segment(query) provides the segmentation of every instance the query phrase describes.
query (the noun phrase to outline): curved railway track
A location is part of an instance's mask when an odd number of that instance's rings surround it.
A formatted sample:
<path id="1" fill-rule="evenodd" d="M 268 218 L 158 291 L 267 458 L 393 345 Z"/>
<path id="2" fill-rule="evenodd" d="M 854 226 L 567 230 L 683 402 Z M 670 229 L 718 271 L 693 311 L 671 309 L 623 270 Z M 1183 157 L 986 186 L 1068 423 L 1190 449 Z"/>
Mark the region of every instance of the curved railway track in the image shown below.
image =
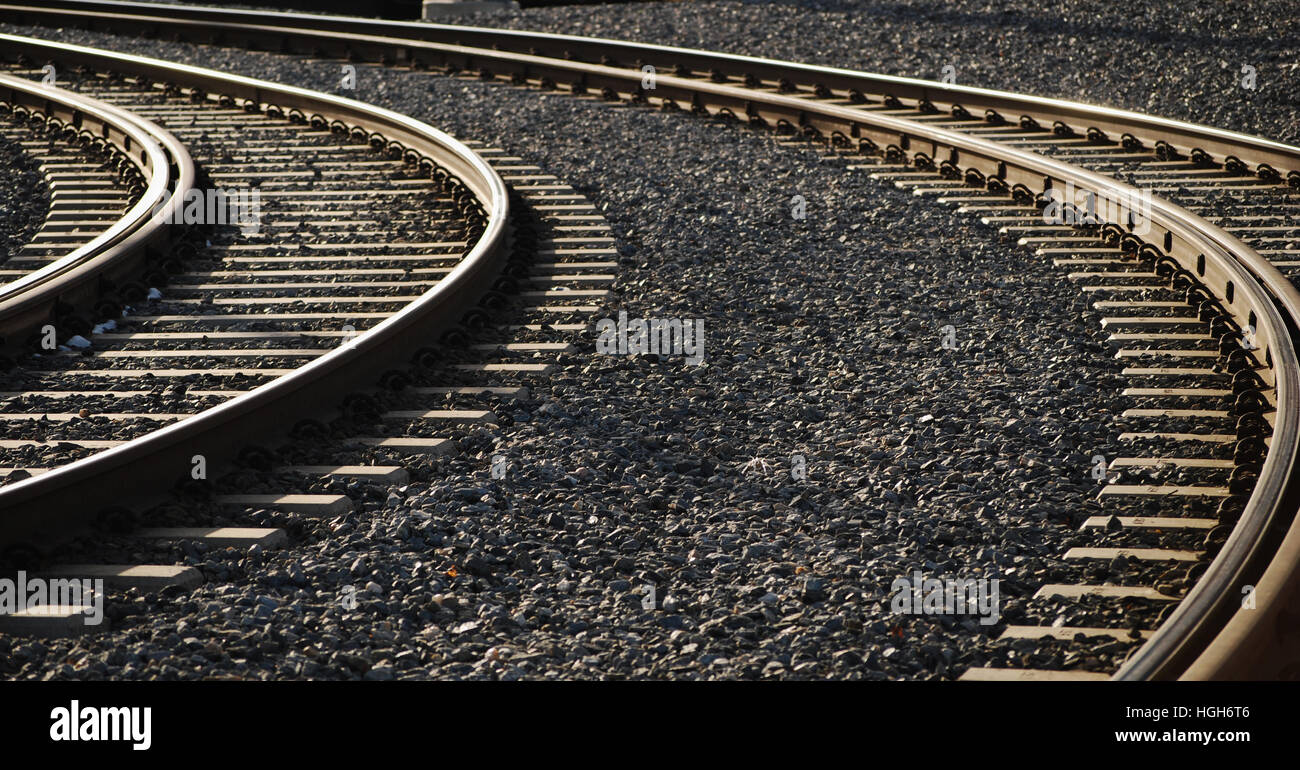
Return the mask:
<path id="1" fill-rule="evenodd" d="M 1300 263 L 1292 221 L 1300 179 L 1300 149 L 1260 138 L 1127 112 L 1002 92 L 669 47 L 511 31 L 255 12 L 177 7 L 161 18 L 146 4 L 63 1 L 36 7 L 0 5 L 0 17 L 19 22 L 78 24 L 204 43 L 436 71 L 695 114 L 775 130 L 782 141 L 810 143 L 880 178 L 974 214 L 1061 267 L 1092 300 L 1132 383 L 1123 393 L 1133 455 L 1110 460 L 1102 500 L 1115 514 L 1083 520 L 1076 546 L 1062 556 L 1071 581 L 1041 586 L 1026 624 L 1005 627 L 1005 664 L 967 670 L 968 679 L 1289 677 L 1297 670 L 1286 641 L 1295 631 L 1300 532 L 1295 525 L 1300 384 L 1295 348 L 1300 299 L 1291 277 Z M 1059 640 L 1063 651 L 1043 662 L 1015 656 L 1017 638 Z M 1100 609 L 1118 603 L 1130 608 L 1121 618 Z M 1256 607 L 1243 608 L 1242 591 L 1253 591 Z M 1078 653 L 1080 640 L 1098 651 Z"/>
<path id="2" fill-rule="evenodd" d="M 167 132 L 107 103 L 38 85 L 11 75 L 0 76 L 5 110 L 13 126 L 11 137 L 27 141 L 28 148 L 39 155 L 52 198 L 44 225 L 24 248 L 6 262 L 5 283 L 0 289 L 0 330 L 9 349 L 30 342 L 38 327 L 80 301 L 97 298 L 100 293 L 124 292 L 130 299 L 144 299 L 146 291 L 129 279 L 142 272 L 146 259 L 169 250 L 171 233 L 163 221 L 179 212 L 183 195 L 195 182 L 195 168 L 184 146 Z"/>
<path id="3" fill-rule="evenodd" d="M 52 544 L 101 511 L 84 506 L 87 494 L 125 500 L 143 479 L 184 478 L 184 467 L 165 469 L 156 465 L 210 463 L 215 471 L 242 445 L 277 423 L 318 416 L 332 399 L 373 384 L 374 375 L 410 357 L 409 338 L 433 340 L 461 319 L 499 277 L 506 254 L 508 203 L 500 176 L 476 153 L 424 124 L 339 98 L 147 60 L 22 40 L 6 39 L 21 74 L 28 54 L 56 62 L 60 70 L 79 73 L 76 87 L 128 108 L 113 108 L 82 95 L 28 84 L 6 75 L 11 111 L 57 135 L 71 124 L 138 158 L 150 184 L 78 195 L 133 197 L 135 202 L 120 221 L 86 245 L 63 257 L 37 253 L 41 265 L 4 287 L 7 330 L 51 329 L 63 346 L 52 354 L 39 347 L 45 331 L 29 344 L 41 354 L 26 355 L 7 374 L 2 417 L 9 468 L 1 495 L 10 514 L 3 517 L 6 542 Z M 255 194 L 267 196 L 267 227 L 258 218 L 216 224 L 190 233 L 173 250 L 157 239 L 182 229 L 176 223 L 215 224 L 180 210 L 195 206 L 194 169 L 179 142 L 156 124 L 165 122 L 199 154 L 209 185 L 253 183 Z M 348 501 L 340 495 L 263 495 L 214 502 L 337 513 Z M 401 435 L 357 438 L 356 442 L 413 451 L 444 450 L 449 442 Z M 453 421 L 466 415 L 456 411 L 420 409 L 385 416 L 406 421 Z M 300 473 L 354 477 L 392 472 L 391 468 L 306 467 Z M 159 143 L 141 128 L 149 124 L 187 171 L 172 175 Z M 125 268 L 167 291 L 113 280 Z M 333 280 L 350 266 L 358 272 L 343 286 Z M 355 228 L 356 220 L 374 214 L 373 228 Z M 33 260 L 22 254 L 12 262 L 15 269 Z M 337 234 L 338 217 L 345 216 L 348 231 Z"/>

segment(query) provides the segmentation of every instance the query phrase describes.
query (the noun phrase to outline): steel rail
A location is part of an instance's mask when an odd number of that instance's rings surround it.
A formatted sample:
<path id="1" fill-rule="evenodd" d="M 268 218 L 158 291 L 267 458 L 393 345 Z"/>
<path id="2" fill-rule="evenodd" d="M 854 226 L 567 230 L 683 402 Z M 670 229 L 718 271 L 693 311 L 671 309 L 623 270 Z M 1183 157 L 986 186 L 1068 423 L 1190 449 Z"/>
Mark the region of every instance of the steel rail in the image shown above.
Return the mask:
<path id="1" fill-rule="evenodd" d="M 0 333 L 9 348 L 20 343 L 40 325 L 52 321 L 55 308 L 62 304 L 76 305 L 104 285 L 134 273 L 149 253 L 165 253 L 171 238 L 168 222 L 174 222 L 195 179 L 195 168 L 186 148 L 170 133 L 119 108 L 85 96 L 0 73 L 0 101 L 43 117 L 48 127 L 56 131 L 70 131 L 87 138 L 107 142 L 139 169 L 148 183 L 141 197 L 120 219 L 95 238 L 66 255 L 14 281 L 0 285 Z"/>
<path id="2" fill-rule="evenodd" d="M 990 110 L 1000 114 L 1031 115 L 1051 127 L 1058 121 L 1082 137 L 1090 128 L 1119 136 L 1128 134 L 1151 146 L 1164 142 L 1179 155 L 1188 156 L 1198 149 L 1220 164 L 1230 157 L 1255 164 L 1254 172 L 1271 179 L 1271 171 L 1300 187 L 1300 148 L 1255 136 L 1096 105 L 940 82 L 687 48 L 561 34 L 287 12 L 249 10 L 102 0 L 45 0 L 40 7 L 0 3 L 0 14 L 22 19 L 80 20 L 110 27 L 125 25 L 152 27 L 155 32 L 238 33 L 260 41 L 267 50 L 281 50 L 288 42 L 283 35 L 302 37 L 308 33 L 339 33 L 357 40 L 351 53 L 364 59 L 369 52 L 361 35 L 458 45 L 594 63 L 629 62 L 666 71 L 680 67 L 708 74 L 787 83 L 791 86 L 898 98 L 952 107 L 957 104 L 981 118 Z M 396 63 L 403 63 L 403 50 L 388 47 Z"/>
<path id="3" fill-rule="evenodd" d="M 91 19 L 156 34 L 163 30 L 192 35 L 204 42 L 228 42 L 240 36 L 249 44 L 289 53 L 325 49 L 354 60 L 375 60 L 398 64 L 436 63 L 516 78 L 574 82 L 577 90 L 595 89 L 644 100 L 641 71 L 579 61 L 584 54 L 615 62 L 621 56 L 638 56 L 637 63 L 714 69 L 723 62 L 736 68 L 719 74 L 747 76 L 747 82 L 796 74 L 804 84 L 869 90 L 998 111 L 1027 109 L 1059 119 L 1074 132 L 1094 127 L 1108 135 L 1119 131 L 1150 142 L 1163 142 L 1176 153 L 1201 150 L 1210 161 L 1241 153 L 1256 163 L 1256 173 L 1269 181 L 1300 181 L 1300 148 L 1241 134 L 1118 110 L 931 82 L 682 49 L 533 33 L 284 14 L 169 7 L 176 19 L 148 15 L 156 5 L 56 0 L 47 8 L 26 11 L 27 18 Z M 1226 302 L 1224 309 L 1238 325 L 1269 329 L 1261 376 L 1275 389 L 1276 420 L 1268 457 L 1244 512 L 1215 559 L 1172 616 L 1124 666 L 1115 678 L 1170 678 L 1188 670 L 1191 660 L 1215 644 L 1233 644 L 1216 637 L 1240 600 L 1231 588 L 1271 567 L 1279 539 L 1296 540 L 1297 380 L 1295 340 L 1300 295 L 1277 269 L 1237 239 L 1180 208 L 1162 201 L 1153 203 L 1156 240 L 1163 236 L 1164 252 Z M 715 114 L 746 115 L 751 121 L 809 130 L 841 140 L 869 138 L 905 160 L 913 140 L 929 143 L 929 153 L 914 153 L 927 162 L 937 162 L 941 150 L 950 154 L 944 168 L 1001 184 L 1048 187 L 1064 182 L 1104 195 L 1134 194 L 1134 188 L 1066 165 L 952 131 L 873 112 L 696 79 L 657 75 L 653 96 Z M 484 43 L 480 48 L 401 37 L 413 34 Z M 564 59 L 508 51 L 526 45 L 530 51 L 559 50 Z M 395 33 L 393 37 L 353 32 L 358 29 Z M 119 12 L 105 16 L 94 8 Z"/>
<path id="4" fill-rule="evenodd" d="M 491 63 L 494 74 L 577 83 L 585 91 L 611 86 L 627 96 L 644 97 L 651 92 L 642 87 L 642 71 L 582 61 L 570 47 L 560 49 L 561 58 L 513 52 L 509 49 L 544 42 L 614 47 L 587 51 L 607 60 L 614 49 L 627 52 L 656 51 L 701 57 L 700 61 L 725 60 L 744 65 L 787 68 L 815 75 L 838 74 L 873 82 L 914 84 L 923 91 L 946 89 L 965 94 L 986 94 L 1016 105 L 1056 105 L 1099 121 L 1106 116 L 1122 120 L 1117 126 L 1140 130 L 1150 123 L 1145 135 L 1166 128 L 1230 143 L 1221 149 L 1264 154 L 1280 163 L 1281 169 L 1300 168 L 1300 148 L 1252 136 L 1103 107 L 989 90 L 728 54 L 563 35 L 305 14 L 167 5 L 169 16 L 109 12 L 131 10 L 156 12 L 160 5 L 109 0 L 52 0 L 46 8 L 0 4 L 0 17 L 9 11 L 106 24 L 128 24 L 153 34 L 168 31 L 210 38 L 214 31 L 239 32 L 275 51 L 297 52 L 303 43 L 316 52 L 332 47 L 340 57 L 408 64 L 437 61 L 466 70 L 484 69 Z M 893 117 L 830 104 L 690 78 L 656 75 L 654 97 L 664 97 L 664 83 L 673 85 L 673 98 L 692 103 L 696 94 L 746 94 L 745 98 L 710 104 L 737 114 L 740 106 L 751 119 L 750 103 L 798 105 L 798 110 L 786 109 L 772 120 L 804 127 L 806 115 L 854 115 L 861 120 L 822 121 L 832 128 L 866 126 L 868 116 Z M 1257 256 L 1250 261 L 1261 268 L 1259 275 L 1277 294 L 1293 317 L 1300 318 L 1300 295 L 1276 269 Z M 491 47 L 437 43 L 419 39 L 357 33 L 356 29 L 470 37 Z M 910 138 L 924 134 L 929 125 L 899 118 L 892 136 L 905 151 Z M 1223 245 L 1232 252 L 1246 248 L 1238 239 L 1227 237 Z M 944 135 L 962 135 L 955 131 L 943 131 Z"/>
<path id="5" fill-rule="evenodd" d="M 1190 680 L 1243 680 L 1295 681 L 1300 678 L 1300 664 L 1297 659 L 1300 648 L 1300 548 L 1300 526 L 1292 526 L 1282 536 L 1282 542 L 1269 554 L 1264 571 L 1250 582 L 1233 586 L 1227 591 L 1240 605 L 1216 634 L 1214 641 L 1206 647 L 1182 673 L 1180 678 Z M 1248 603 L 1241 589 L 1248 585 L 1252 587 L 1253 603 Z"/>
<path id="6" fill-rule="evenodd" d="M 0 543 L 45 544 L 63 539 L 72 528 L 89 522 L 99 511 L 86 503 L 92 499 L 106 505 L 166 494 L 158 479 L 187 479 L 193 455 L 205 456 L 210 474 L 239 449 L 259 437 L 278 434 L 324 405 L 334 406 L 346 394 L 368 386 L 384 369 L 405 364 L 413 348 L 427 343 L 460 321 L 499 277 L 508 243 L 509 205 L 505 185 L 497 173 L 468 147 L 432 126 L 397 113 L 339 97 L 215 71 L 83 47 L 0 34 L 0 51 L 12 56 L 19 54 L 143 78 L 150 82 L 178 84 L 244 99 L 247 108 L 309 111 L 316 117 L 345 121 L 386 143 L 398 142 L 456 177 L 474 196 L 486 220 L 476 243 L 437 285 L 372 328 L 289 374 L 198 414 L 127 443 L 0 489 Z"/>

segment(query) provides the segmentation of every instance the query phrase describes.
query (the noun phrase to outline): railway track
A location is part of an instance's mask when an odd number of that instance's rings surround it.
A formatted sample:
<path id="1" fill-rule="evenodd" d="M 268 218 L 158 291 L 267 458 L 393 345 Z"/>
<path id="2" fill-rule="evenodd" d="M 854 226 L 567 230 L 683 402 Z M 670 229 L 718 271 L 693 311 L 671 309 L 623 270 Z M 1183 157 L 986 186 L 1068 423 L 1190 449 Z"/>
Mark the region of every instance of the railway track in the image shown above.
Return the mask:
<path id="1" fill-rule="evenodd" d="M 1292 221 L 1300 179 L 1300 149 L 1230 132 L 1078 104 L 928 82 L 657 46 L 520 32 L 208 9 L 178 9 L 163 19 L 139 3 L 53 2 L 42 7 L 0 6 L 0 14 L 15 21 L 89 22 L 131 34 L 170 36 L 195 42 L 435 71 L 682 112 L 775 129 L 781 142 L 816 144 L 849 166 L 973 214 L 1060 267 L 1085 292 L 1126 366 L 1130 385 L 1122 394 L 1130 454 L 1103 460 L 1109 477 L 1100 495 L 1106 514 L 1083 518 L 1075 545 L 1061 556 L 1060 582 L 1040 586 L 1023 618 L 1001 630 L 1005 654 L 991 666 L 967 669 L 968 679 L 1282 677 L 1295 670 L 1284 641 L 1294 631 L 1295 509 L 1298 375 L 1294 343 L 1300 302 L 1291 278 L 1300 264 Z M 1048 637 L 1059 645 L 1036 659 L 1017 656 L 1018 640 Z"/>
<path id="2" fill-rule="evenodd" d="M 52 199 L 43 226 L 25 246 L 7 260 L 3 293 L 4 341 L 9 349 L 36 342 L 37 325 L 64 313 L 74 302 L 99 299 L 100 289 L 142 300 L 147 292 L 130 280 L 150 268 L 144 265 L 151 255 L 168 250 L 171 234 L 154 216 L 174 217 L 181 204 L 180 196 L 194 183 L 194 167 L 185 148 L 170 134 L 106 103 L 39 86 L 7 74 L 3 82 L 10 137 L 39 159 Z"/>
<path id="3" fill-rule="evenodd" d="M 239 449 L 269 420 L 321 415 L 331 398 L 376 383 L 353 380 L 368 366 L 404 365 L 411 352 L 401 336 L 433 340 L 470 310 L 498 278 L 505 259 L 507 200 L 500 178 L 478 154 L 421 123 L 344 100 L 157 62 L 13 39 L 5 44 L 54 61 L 75 79 L 76 93 L 30 85 L 8 76 L 12 111 L 58 135 L 66 124 L 93 128 L 153 172 L 148 189 L 104 189 L 104 179 L 89 180 L 77 191 L 75 204 L 134 201 L 127 217 L 84 246 L 60 257 L 39 242 L 9 263 L 15 268 L 37 265 L 10 285 L 9 330 L 43 329 L 6 377 L 4 445 L 8 461 L 5 495 L 30 513 L 6 518 L 7 542 L 51 544 L 97 513 L 76 499 L 90 490 L 124 500 L 141 459 L 167 457 L 192 465 L 190 480 L 206 498 L 207 463 L 218 473 L 224 441 Z M 427 409 L 388 411 L 375 416 L 398 424 L 383 435 L 350 437 L 350 444 L 392 454 L 446 452 L 448 439 L 403 436 L 402 425 L 486 420 L 485 411 Z M 189 173 L 169 179 L 167 159 L 141 128 L 147 121 L 188 167 L 189 157 L 161 123 L 188 142 L 209 185 L 253 184 L 215 222 L 185 214 L 215 210 Z M 316 515 L 350 510 L 349 498 L 339 495 L 282 493 L 210 496 L 212 506 L 250 506 Z M 160 587 L 170 583 L 193 584 L 193 569 L 103 564 L 88 568 L 110 584 Z M 289 467 L 302 476 L 340 479 L 396 476 L 396 468 L 367 464 Z M 110 258 L 126 252 L 150 286 L 112 283 Z M 142 234 L 134 252 L 104 249 L 134 226 L 177 239 L 174 249 Z M 246 217 L 248 195 L 267 196 L 265 216 Z M 11 624 L 50 628 L 50 617 L 10 617 Z M 149 480 L 185 478 L 184 467 L 146 473 Z M 204 540 L 203 532 L 154 531 L 153 536 Z M 268 99 L 234 104 L 231 90 Z M 275 537 L 274 532 L 242 532 L 251 543 Z M 304 411 L 284 403 L 324 398 Z M 40 347 L 52 329 L 61 350 Z M 85 301 L 76 291 L 87 282 L 94 296 Z M 356 272 L 342 286 L 333 280 L 350 268 Z M 232 540 L 231 533 L 217 532 L 213 544 Z M 16 60 L 18 74 L 40 75 Z M 348 359 L 367 362 L 361 371 L 344 364 Z M 33 560 L 20 546 L 10 558 Z M 342 237 L 336 232 L 341 215 L 349 224 Z"/>

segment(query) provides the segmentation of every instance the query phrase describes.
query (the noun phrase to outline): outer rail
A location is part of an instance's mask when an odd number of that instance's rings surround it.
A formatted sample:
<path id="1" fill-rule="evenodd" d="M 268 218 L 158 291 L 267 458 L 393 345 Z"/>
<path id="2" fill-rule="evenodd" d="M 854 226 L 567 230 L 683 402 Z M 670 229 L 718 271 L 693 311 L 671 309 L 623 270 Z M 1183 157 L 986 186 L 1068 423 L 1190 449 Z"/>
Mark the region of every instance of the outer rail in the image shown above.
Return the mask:
<path id="1" fill-rule="evenodd" d="M 157 82 L 178 84 L 244 99 L 246 108 L 296 110 L 321 118 L 343 121 L 392 147 L 392 141 L 453 176 L 473 195 L 486 220 L 477 242 L 451 272 L 429 291 L 371 329 L 287 375 L 205 411 L 130 442 L 0 489 L 0 543 L 45 543 L 60 540 L 70 528 L 88 522 L 98 511 L 87 506 L 87 499 L 108 503 L 164 495 L 158 481 L 187 478 L 193 455 L 205 455 L 210 470 L 259 436 L 280 433 L 324 405 L 334 405 L 346 394 L 373 383 L 376 372 L 406 363 L 411 351 L 457 323 L 498 278 L 506 255 L 509 209 L 505 185 L 495 171 L 468 147 L 429 125 L 400 114 L 347 99 L 243 77 L 146 58 L 0 34 L 0 50 L 144 78 Z"/>
<path id="2" fill-rule="evenodd" d="M 280 50 L 285 34 L 340 33 L 357 41 L 353 53 L 366 56 L 365 36 L 458 45 L 593 63 L 625 62 L 669 72 L 681 68 L 697 72 L 788 83 L 794 86 L 881 95 L 947 106 L 960 105 L 980 118 L 989 110 L 1017 118 L 1026 113 L 1051 126 L 1059 121 L 1081 136 L 1091 128 L 1119 136 L 1127 134 L 1151 146 L 1163 142 L 1183 157 L 1199 149 L 1220 163 L 1232 156 L 1255 164 L 1254 170 L 1265 178 L 1287 178 L 1293 186 L 1300 186 L 1300 148 L 1240 133 L 1116 109 L 996 90 L 695 49 L 559 34 L 298 13 L 167 5 L 164 16 L 158 4 L 104 0 L 43 0 L 41 7 L 0 4 L 0 14 L 30 19 L 51 18 L 65 22 L 79 19 L 137 30 L 141 24 L 173 32 L 202 30 L 205 35 L 228 33 L 259 42 L 269 50 Z M 389 48 L 396 61 L 402 62 L 402 51 Z"/>
<path id="3" fill-rule="evenodd" d="M 77 94 L 0 73 L 0 98 L 15 109 L 42 116 L 49 128 L 110 145 L 139 169 L 147 182 L 143 195 L 119 221 L 88 243 L 49 264 L 0 287 L 0 335 L 10 348 L 22 343 L 38 326 L 53 320 L 58 306 L 79 304 L 105 287 L 134 274 L 151 254 L 166 253 L 172 235 L 166 222 L 173 221 L 195 179 L 195 168 L 186 149 L 172 134 L 112 105 Z"/>
<path id="4" fill-rule="evenodd" d="M 945 103 L 955 114 L 989 109 L 992 122 L 1016 111 L 1052 122 L 1057 134 L 1118 136 L 1128 144 L 1154 144 L 1161 155 L 1251 169 L 1264 180 L 1300 186 L 1300 148 L 1243 134 L 1095 106 L 940 83 L 686 49 L 538 33 L 277 13 L 169 6 L 170 19 L 157 16 L 157 6 L 96 0 L 52 0 L 39 10 L 0 5 L 0 12 L 22 19 L 90 20 L 130 31 L 179 33 L 200 41 L 241 44 L 285 52 L 318 52 L 397 64 L 434 64 L 575 85 L 575 89 L 645 98 L 640 70 L 592 63 L 630 61 L 665 71 L 706 71 L 755 83 L 764 80 L 849 92 L 851 97 L 872 93 L 915 99 L 918 106 Z M 1281 553 L 1300 554 L 1296 463 L 1300 456 L 1300 379 L 1295 346 L 1300 293 L 1266 260 L 1226 232 L 1172 204 L 1155 200 L 1151 220 L 1155 247 L 1213 292 L 1235 324 L 1266 330 L 1258 374 L 1274 392 L 1276 414 L 1269 454 L 1243 515 L 1205 573 L 1172 615 L 1115 676 L 1120 679 L 1171 678 L 1177 676 L 1239 676 L 1250 670 L 1249 651 L 1278 647 L 1260 640 L 1296 626 L 1296 584 L 1300 569 L 1281 560 Z M 1138 191 L 1115 180 L 970 136 L 878 113 L 692 78 L 657 75 L 654 96 L 704 112 L 747 117 L 751 122 L 802 129 L 845 142 L 868 139 L 905 161 L 909 149 L 917 160 L 937 165 L 945 152 L 944 169 L 980 184 L 1043 189 L 1063 183 L 1119 200 Z M 1258 594 L 1272 608 L 1255 620 L 1241 612 L 1238 588 L 1263 575 Z M 1136 214 L 1121 205 L 1121 220 Z"/>

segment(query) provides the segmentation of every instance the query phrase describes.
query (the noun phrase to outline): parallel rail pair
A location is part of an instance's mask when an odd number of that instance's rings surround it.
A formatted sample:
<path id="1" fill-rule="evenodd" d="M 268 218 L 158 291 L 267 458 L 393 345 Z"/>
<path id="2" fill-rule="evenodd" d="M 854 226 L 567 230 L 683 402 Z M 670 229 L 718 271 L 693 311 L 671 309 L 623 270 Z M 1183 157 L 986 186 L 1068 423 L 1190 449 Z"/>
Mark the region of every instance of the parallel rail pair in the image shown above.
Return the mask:
<path id="1" fill-rule="evenodd" d="M 155 87 L 188 90 L 198 99 L 217 101 L 338 132 L 369 144 L 378 154 L 405 160 L 408 167 L 434 180 L 447 180 L 472 215 L 467 250 L 431 289 L 339 346 L 263 386 L 119 446 L 0 488 L 0 537 L 7 544 L 56 542 L 100 512 L 85 501 L 145 501 L 166 497 L 171 482 L 187 474 L 191 456 L 202 454 L 214 474 L 242 448 L 263 438 L 285 434 L 294 424 L 336 406 L 347 394 L 372 386 L 379 373 L 406 365 L 413 348 L 429 344 L 461 321 L 500 277 L 509 241 L 509 202 L 502 178 L 477 153 L 435 128 L 402 115 L 348 99 L 167 62 L 12 36 L 0 36 L 0 57 L 54 63 L 63 68 L 115 73 Z M 184 206 L 184 194 L 194 183 L 194 170 L 180 143 L 155 126 L 147 133 L 146 122 L 99 102 L 3 75 L 0 83 L 23 108 L 60 130 L 69 125 L 92 131 L 139 159 L 151 182 L 139 202 L 111 233 L 62 260 L 3 289 L 6 304 L 0 306 L 0 320 L 26 332 L 57 321 L 57 309 L 81 305 L 102 294 L 120 270 L 137 272 L 144 260 L 167 255 L 167 242 L 183 219 L 166 208 Z M 167 176 L 172 162 L 163 151 L 163 141 L 186 168 Z M 165 208 L 154 211 L 161 198 Z"/>

